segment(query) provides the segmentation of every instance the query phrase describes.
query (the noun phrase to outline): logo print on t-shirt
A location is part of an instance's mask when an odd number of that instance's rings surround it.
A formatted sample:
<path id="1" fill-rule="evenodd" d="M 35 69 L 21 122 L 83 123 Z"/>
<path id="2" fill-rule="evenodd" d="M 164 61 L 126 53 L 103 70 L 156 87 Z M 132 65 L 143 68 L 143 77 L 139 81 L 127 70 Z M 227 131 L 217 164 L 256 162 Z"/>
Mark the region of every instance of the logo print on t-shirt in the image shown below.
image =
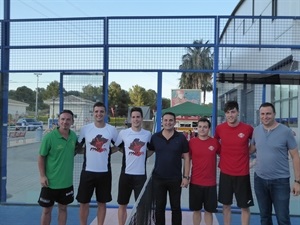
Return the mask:
<path id="1" fill-rule="evenodd" d="M 238 137 L 241 138 L 245 137 L 245 134 L 244 133 L 240 133 L 239 132 Z"/>
<path id="2" fill-rule="evenodd" d="M 99 134 L 89 143 L 94 147 L 90 147 L 92 148 L 90 149 L 98 152 L 102 152 L 107 150 L 104 147 L 103 149 L 103 145 L 109 140 L 103 137 L 101 137 L 103 136 Z"/>
<path id="3" fill-rule="evenodd" d="M 210 146 L 207 148 L 211 151 L 215 150 L 214 149 L 214 146 Z"/>
<path id="4" fill-rule="evenodd" d="M 141 150 L 141 149 L 145 144 L 146 143 L 139 140 L 141 139 L 136 138 L 136 140 L 135 138 L 131 144 L 130 143 L 129 149 L 133 151 L 133 152 L 128 153 L 131 154 L 132 154 L 136 156 L 141 156 L 139 155 L 145 154 L 139 150 Z"/>

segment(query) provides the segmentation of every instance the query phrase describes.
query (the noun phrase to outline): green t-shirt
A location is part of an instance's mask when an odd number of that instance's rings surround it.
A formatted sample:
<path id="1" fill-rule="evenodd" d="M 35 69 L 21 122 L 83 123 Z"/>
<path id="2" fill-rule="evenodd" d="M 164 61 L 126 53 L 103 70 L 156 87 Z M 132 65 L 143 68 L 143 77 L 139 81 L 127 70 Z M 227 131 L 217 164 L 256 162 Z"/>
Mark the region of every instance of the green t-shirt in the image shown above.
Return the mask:
<path id="1" fill-rule="evenodd" d="M 77 140 L 77 136 L 76 136 L 75 132 L 70 130 L 69 135 L 67 140 L 63 137 L 62 137 L 57 128 L 51 132 L 45 135 L 45 137 L 43 138 L 39 153 L 40 155 L 45 157 L 45 173 L 48 179 L 49 184 L 49 188 L 56 189 L 60 189 L 69 187 L 73 185 L 73 174 L 74 162 L 75 148 Z"/>

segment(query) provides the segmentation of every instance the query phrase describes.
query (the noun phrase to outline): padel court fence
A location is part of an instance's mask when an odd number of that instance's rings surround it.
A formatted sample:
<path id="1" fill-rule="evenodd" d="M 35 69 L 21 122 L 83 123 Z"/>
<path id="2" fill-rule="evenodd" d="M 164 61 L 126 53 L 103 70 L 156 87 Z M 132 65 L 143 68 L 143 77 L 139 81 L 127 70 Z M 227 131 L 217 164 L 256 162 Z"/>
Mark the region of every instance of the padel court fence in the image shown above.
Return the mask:
<path id="1" fill-rule="evenodd" d="M 32 19 L 1 20 L 1 47 L 1 150 L 1 202 L 12 202 L 35 203 L 40 189 L 35 157 L 37 150 L 33 153 L 32 158 L 21 159 L 8 148 L 7 141 L 8 106 L 10 77 L 15 76 L 25 77 L 39 72 L 50 78 L 57 75 L 60 83 L 59 97 L 54 102 L 50 97 L 48 104 L 53 106 L 56 115 L 63 107 L 73 110 L 76 115 L 74 129 L 78 132 L 83 125 L 92 121 L 92 106 L 95 101 L 102 100 L 108 107 L 108 86 L 110 73 L 128 77 L 135 72 L 143 76 L 153 76 L 153 82 L 157 82 L 157 114 L 160 119 L 163 81 L 179 83 L 178 74 L 186 73 L 192 77 L 196 74 L 211 74 L 213 87 L 212 93 L 214 112 L 221 109 L 227 100 L 237 100 L 240 105 L 240 120 L 255 126 L 259 124 L 258 107 L 264 101 L 269 101 L 275 104 L 277 121 L 288 121 L 291 128 L 299 135 L 298 119 L 299 115 L 300 47 L 299 43 L 300 17 L 205 16 L 187 16 L 185 17 L 123 17 Z M 211 48 L 213 62 L 212 67 L 199 67 L 181 68 L 182 58 L 187 53 L 196 53 L 206 48 Z M 81 92 L 82 88 L 90 85 L 101 88 L 102 92 L 79 97 L 70 95 L 66 96 L 66 92 Z M 75 159 L 74 183 L 76 191 L 82 164 L 82 158 Z M 33 179 L 24 180 L 24 171 L 15 172 L 16 165 L 32 169 L 27 171 Z M 294 215 L 299 215 L 300 201 L 296 200 L 290 212 Z M 225 119 L 214 114 L 212 118 L 214 127 Z M 114 187 L 117 183 L 118 175 L 112 179 Z M 22 195 L 20 190 L 15 187 L 22 187 Z M 23 182 L 32 182 L 25 186 Z M 13 163 L 17 158 L 18 164 Z M 135 85 L 134 81 L 127 80 Z"/>

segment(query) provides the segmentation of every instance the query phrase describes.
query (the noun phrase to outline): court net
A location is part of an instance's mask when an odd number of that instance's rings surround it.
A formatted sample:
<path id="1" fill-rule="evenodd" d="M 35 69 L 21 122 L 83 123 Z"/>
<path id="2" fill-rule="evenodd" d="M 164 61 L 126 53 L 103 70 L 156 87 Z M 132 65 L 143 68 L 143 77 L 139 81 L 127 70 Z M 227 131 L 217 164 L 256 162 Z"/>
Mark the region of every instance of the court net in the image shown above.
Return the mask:
<path id="1" fill-rule="evenodd" d="M 155 225 L 155 210 L 154 212 L 155 206 L 153 188 L 153 181 L 151 176 L 150 176 L 145 183 L 145 184 L 135 204 L 134 205 L 132 210 L 130 216 L 128 216 L 126 223 L 126 225 Z"/>

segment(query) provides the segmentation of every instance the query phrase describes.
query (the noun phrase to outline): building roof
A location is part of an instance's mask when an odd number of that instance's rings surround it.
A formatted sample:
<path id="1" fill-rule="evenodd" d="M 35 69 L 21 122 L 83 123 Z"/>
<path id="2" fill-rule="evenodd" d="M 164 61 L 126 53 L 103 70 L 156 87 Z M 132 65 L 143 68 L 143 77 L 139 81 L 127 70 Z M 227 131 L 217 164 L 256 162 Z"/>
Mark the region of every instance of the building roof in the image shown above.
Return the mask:
<path id="1" fill-rule="evenodd" d="M 191 102 L 187 102 L 168 108 L 162 110 L 162 114 L 163 114 L 167 112 L 171 112 L 175 114 L 177 116 L 212 116 L 213 110 L 213 108 L 209 106 L 205 105 L 196 104 Z M 222 116 L 225 114 L 220 110 L 218 110 L 218 116 Z"/>
<path id="2" fill-rule="evenodd" d="M 19 101 L 11 99 L 8 99 L 8 103 L 9 105 L 13 105 L 27 107 L 29 106 L 29 104 L 24 102 Z"/>
<path id="3" fill-rule="evenodd" d="M 64 97 L 64 104 L 79 104 L 83 105 L 90 104 L 94 104 L 94 102 L 77 96 L 71 95 L 69 95 Z M 45 104 L 52 105 L 53 103 L 53 99 L 48 99 L 44 101 Z M 58 97 L 54 99 L 54 103 L 57 104 L 59 103 L 59 97 Z"/>

